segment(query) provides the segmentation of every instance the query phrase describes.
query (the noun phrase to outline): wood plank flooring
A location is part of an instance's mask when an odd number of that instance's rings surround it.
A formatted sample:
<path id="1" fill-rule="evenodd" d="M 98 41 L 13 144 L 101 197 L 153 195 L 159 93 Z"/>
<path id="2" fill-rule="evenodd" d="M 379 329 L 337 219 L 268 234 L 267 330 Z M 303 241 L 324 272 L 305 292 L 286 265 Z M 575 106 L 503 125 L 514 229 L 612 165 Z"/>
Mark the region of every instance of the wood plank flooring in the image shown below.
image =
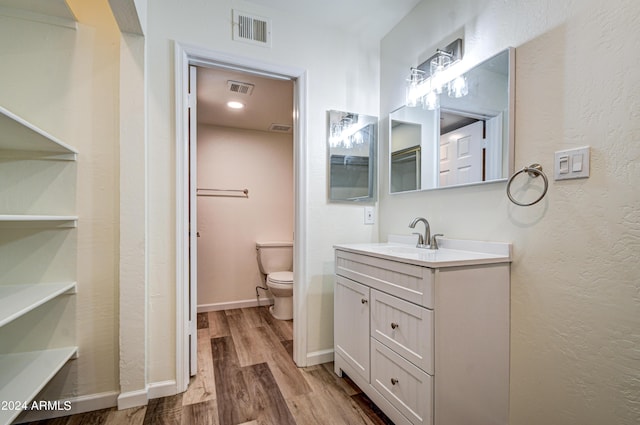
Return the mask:
<path id="1" fill-rule="evenodd" d="M 293 338 L 293 322 L 273 319 L 266 306 L 198 314 L 198 374 L 192 378 L 187 392 L 173 396 L 150 400 L 147 406 L 119 411 L 114 408 L 32 423 L 34 425 L 229 425 L 394 425 L 348 378 L 340 378 L 333 373 L 333 363 L 298 369 L 292 360 Z"/>

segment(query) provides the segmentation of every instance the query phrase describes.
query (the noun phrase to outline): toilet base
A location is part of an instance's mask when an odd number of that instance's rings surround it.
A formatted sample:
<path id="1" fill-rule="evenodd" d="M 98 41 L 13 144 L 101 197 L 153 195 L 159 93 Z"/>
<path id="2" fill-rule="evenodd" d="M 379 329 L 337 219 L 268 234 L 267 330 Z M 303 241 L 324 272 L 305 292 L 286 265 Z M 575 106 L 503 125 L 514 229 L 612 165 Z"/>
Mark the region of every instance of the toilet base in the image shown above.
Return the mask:
<path id="1" fill-rule="evenodd" d="M 273 317 L 279 320 L 293 320 L 293 297 L 274 297 L 274 305 L 270 306 L 269 310 Z"/>

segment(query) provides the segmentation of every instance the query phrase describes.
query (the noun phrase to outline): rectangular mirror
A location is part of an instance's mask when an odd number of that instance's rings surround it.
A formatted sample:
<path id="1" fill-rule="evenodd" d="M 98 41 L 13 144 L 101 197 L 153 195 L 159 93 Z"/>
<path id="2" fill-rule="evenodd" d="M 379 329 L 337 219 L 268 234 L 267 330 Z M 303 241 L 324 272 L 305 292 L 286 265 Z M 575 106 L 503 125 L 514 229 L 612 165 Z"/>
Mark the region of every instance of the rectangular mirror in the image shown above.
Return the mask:
<path id="1" fill-rule="evenodd" d="M 514 67 L 514 49 L 509 48 L 467 71 L 463 76 L 466 86 L 465 95 L 449 96 L 445 89 L 439 96 L 439 107 L 433 110 L 405 106 L 391 113 L 389 117 L 390 169 L 390 192 L 395 193 L 485 183 L 505 180 L 513 173 Z"/>
<path id="2" fill-rule="evenodd" d="M 328 145 L 329 183 L 328 193 L 330 201 L 361 202 L 373 201 L 374 197 L 375 165 L 375 158 L 377 139 L 377 117 L 347 112 L 331 110 L 328 114 L 327 145 Z"/>

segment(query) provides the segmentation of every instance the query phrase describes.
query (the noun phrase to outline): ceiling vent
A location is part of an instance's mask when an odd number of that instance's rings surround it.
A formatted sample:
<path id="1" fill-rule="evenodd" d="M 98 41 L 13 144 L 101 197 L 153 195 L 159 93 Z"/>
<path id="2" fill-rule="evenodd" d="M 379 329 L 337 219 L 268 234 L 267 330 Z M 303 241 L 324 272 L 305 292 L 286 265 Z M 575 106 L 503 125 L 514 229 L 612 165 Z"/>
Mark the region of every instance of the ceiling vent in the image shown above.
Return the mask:
<path id="1" fill-rule="evenodd" d="M 227 86 L 230 92 L 246 95 L 251 95 L 254 88 L 254 84 L 243 82 L 228 80 L 227 82 Z"/>
<path id="2" fill-rule="evenodd" d="M 277 124 L 273 123 L 269 128 L 269 131 L 287 133 L 291 131 L 292 127 L 291 125 L 285 124 Z"/>
<path id="3" fill-rule="evenodd" d="M 248 14 L 244 12 L 233 10 L 233 39 L 235 40 L 267 47 L 271 47 L 271 23 L 270 19 L 254 15 Z"/>

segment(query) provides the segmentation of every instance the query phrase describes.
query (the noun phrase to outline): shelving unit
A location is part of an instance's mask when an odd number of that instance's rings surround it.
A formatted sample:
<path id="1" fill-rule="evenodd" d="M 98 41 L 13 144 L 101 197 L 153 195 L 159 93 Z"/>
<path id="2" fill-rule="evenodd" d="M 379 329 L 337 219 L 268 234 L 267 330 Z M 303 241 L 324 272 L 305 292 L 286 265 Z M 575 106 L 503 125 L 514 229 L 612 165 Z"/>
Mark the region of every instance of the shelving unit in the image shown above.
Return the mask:
<path id="1" fill-rule="evenodd" d="M 66 363 L 70 359 L 77 353 L 77 347 L 67 347 L 65 348 L 51 349 L 22 353 L 0 355 L 0 375 L 3 384 L 0 388 L 0 400 L 10 402 L 17 401 L 28 404 Z M 21 413 L 21 409 L 0 410 L 0 423 L 9 424 Z"/>
<path id="2" fill-rule="evenodd" d="M 59 283 L 26 284 L 16 285 L 0 285 L 0 327 L 5 325 L 17 318 L 25 314 L 52 299 L 60 295 L 67 293 L 74 293 L 76 286 L 76 282 L 63 282 Z"/>
<path id="3" fill-rule="evenodd" d="M 78 152 L 73 148 L 48 133 L 2 107 L 0 107 L 0 128 L 2 131 L 0 134 L 0 151 L 13 152 L 22 152 L 26 151 L 35 154 L 41 154 L 46 153 L 52 155 L 60 155 L 55 159 L 60 159 L 75 160 Z"/>
<path id="4" fill-rule="evenodd" d="M 33 224 L 46 226 L 65 227 L 77 227 L 77 216 L 47 215 L 4 215 L 0 214 L 0 225 L 7 223 L 11 225 L 16 224 Z"/>
<path id="5" fill-rule="evenodd" d="M 51 265 L 62 255 L 68 258 L 69 252 L 75 253 L 75 239 L 66 237 L 43 247 L 32 235 L 45 235 L 53 229 L 57 232 L 68 232 L 77 226 L 78 216 L 71 214 L 49 214 L 74 209 L 75 179 L 52 179 L 40 171 L 55 162 L 57 169 L 63 168 L 73 177 L 78 152 L 72 147 L 4 108 L 0 107 L 0 156 L 6 160 L 0 162 L 0 180 L 4 180 L 14 192 L 25 196 L 6 197 L 0 207 L 0 228 L 11 230 L 12 237 L 0 234 L 0 243 L 10 255 L 17 256 L 0 263 L 0 400 L 20 403 L 9 410 L 0 410 L 0 425 L 10 424 L 65 364 L 77 354 L 73 333 L 59 340 L 49 333 L 50 329 L 75 329 L 75 322 L 71 323 L 64 307 L 67 301 L 61 298 L 76 293 L 75 268 L 63 268 L 66 281 L 54 281 L 47 273 L 50 267 L 55 275 L 60 274 L 60 267 Z M 60 322 L 41 327 L 46 331 L 33 332 L 31 325 L 51 321 Z M 50 250 L 46 256 L 30 256 L 29 244 L 33 244 L 33 250 Z M 44 202 L 40 199 L 45 192 L 51 194 Z M 74 190 L 65 198 L 56 195 Z M 20 243 L 21 251 L 14 250 L 14 243 Z M 45 259 L 44 263 L 34 263 L 36 258 Z M 29 269 L 38 269 L 38 274 L 31 273 Z M 63 243 L 73 243 L 64 250 Z M 36 275 L 37 282 L 28 281 Z M 58 161 L 70 161 L 66 165 Z"/>

